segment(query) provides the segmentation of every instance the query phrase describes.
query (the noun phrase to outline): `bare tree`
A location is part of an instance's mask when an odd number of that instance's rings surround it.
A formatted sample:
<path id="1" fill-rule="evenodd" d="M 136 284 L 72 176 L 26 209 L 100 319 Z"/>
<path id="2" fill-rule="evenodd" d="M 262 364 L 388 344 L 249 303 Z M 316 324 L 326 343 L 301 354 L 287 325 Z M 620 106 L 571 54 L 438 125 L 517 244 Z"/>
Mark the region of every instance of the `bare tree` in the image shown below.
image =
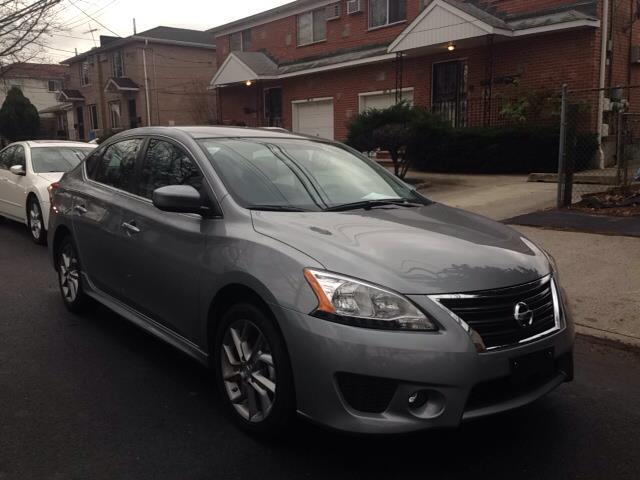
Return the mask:
<path id="1" fill-rule="evenodd" d="M 0 0 L 0 68 L 14 63 L 30 61 L 42 54 L 46 47 L 44 38 L 53 28 L 58 6 L 62 0 Z"/>

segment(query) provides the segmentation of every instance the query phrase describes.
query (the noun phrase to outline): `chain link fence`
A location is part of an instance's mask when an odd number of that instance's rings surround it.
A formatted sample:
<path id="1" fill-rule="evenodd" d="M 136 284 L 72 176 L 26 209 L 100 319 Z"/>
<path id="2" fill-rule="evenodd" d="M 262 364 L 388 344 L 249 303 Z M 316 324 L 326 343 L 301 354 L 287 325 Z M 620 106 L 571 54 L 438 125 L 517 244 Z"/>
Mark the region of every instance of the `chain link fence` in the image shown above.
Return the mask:
<path id="1" fill-rule="evenodd" d="M 605 194 L 619 192 L 621 187 L 628 187 L 633 183 L 640 166 L 640 102 L 632 103 L 629 99 L 636 97 L 640 100 L 640 86 L 627 86 L 603 89 L 569 90 L 563 86 L 561 101 L 558 174 L 558 208 L 565 208 L 576 204 L 589 205 Z M 597 135 L 598 131 L 602 131 L 602 139 Z M 601 109 L 603 113 L 601 120 L 598 113 Z"/>

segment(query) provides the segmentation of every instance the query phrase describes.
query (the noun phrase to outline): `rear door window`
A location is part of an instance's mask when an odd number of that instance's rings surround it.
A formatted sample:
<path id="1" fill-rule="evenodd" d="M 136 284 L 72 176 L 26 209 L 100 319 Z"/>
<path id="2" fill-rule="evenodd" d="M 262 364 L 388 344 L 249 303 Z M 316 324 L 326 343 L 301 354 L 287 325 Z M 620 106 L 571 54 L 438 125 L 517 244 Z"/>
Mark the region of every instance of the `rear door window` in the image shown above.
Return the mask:
<path id="1" fill-rule="evenodd" d="M 155 189 L 172 185 L 189 185 L 201 191 L 203 184 L 203 175 L 195 162 L 184 149 L 171 142 L 157 139 L 151 139 L 143 159 L 138 184 L 138 194 L 143 197 L 151 199 Z"/>
<path id="2" fill-rule="evenodd" d="M 87 172 L 90 178 L 95 181 L 127 192 L 133 192 L 136 160 L 144 139 L 135 138 L 121 141 L 113 144 L 106 148 L 102 156 L 95 160 L 96 164 L 87 164 Z"/>

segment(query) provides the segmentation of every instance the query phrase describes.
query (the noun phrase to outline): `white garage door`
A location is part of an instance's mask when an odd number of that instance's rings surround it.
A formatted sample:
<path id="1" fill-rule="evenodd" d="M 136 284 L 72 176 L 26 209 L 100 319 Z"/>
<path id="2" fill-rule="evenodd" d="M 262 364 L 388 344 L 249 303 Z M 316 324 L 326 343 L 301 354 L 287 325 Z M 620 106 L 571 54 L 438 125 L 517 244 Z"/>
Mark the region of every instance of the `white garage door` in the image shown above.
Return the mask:
<path id="1" fill-rule="evenodd" d="M 363 112 L 369 109 L 385 109 L 395 104 L 396 100 L 395 92 L 383 93 L 360 94 L 359 99 L 359 111 Z M 413 105 L 413 90 L 408 90 L 402 92 L 402 99 L 412 105 Z"/>
<path id="2" fill-rule="evenodd" d="M 315 136 L 328 139 L 334 139 L 334 113 L 333 100 L 320 100 L 316 101 L 300 102 L 293 103 L 293 128 L 294 132 Z"/>

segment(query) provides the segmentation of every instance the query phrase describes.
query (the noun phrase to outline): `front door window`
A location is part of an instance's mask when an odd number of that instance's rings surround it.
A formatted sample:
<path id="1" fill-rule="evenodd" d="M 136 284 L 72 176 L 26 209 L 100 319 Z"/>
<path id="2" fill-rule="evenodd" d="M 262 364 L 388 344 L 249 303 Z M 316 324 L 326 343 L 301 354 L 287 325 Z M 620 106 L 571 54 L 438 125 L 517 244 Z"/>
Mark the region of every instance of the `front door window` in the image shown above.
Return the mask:
<path id="1" fill-rule="evenodd" d="M 434 112 L 440 114 L 443 119 L 449 122 L 455 127 L 461 127 L 466 126 L 467 100 L 467 65 L 466 61 L 451 61 L 434 64 L 433 68 L 432 93 L 433 97 L 432 108 Z"/>

